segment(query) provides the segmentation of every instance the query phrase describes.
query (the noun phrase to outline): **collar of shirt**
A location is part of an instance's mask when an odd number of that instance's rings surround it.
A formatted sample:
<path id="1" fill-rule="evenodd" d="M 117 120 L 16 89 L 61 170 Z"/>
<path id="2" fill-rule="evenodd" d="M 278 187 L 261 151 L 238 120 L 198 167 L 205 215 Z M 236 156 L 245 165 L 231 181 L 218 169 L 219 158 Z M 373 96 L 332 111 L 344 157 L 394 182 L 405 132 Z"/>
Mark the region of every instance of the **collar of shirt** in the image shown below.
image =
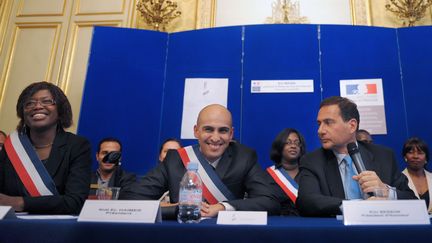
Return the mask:
<path id="1" fill-rule="evenodd" d="M 207 161 L 212 167 L 216 168 L 219 163 L 221 159 L 221 157 L 219 158 L 213 162 L 211 162 L 207 160 Z"/>
<path id="2" fill-rule="evenodd" d="M 102 179 L 98 168 L 96 171 L 96 174 L 98 179 L 98 183 L 99 187 L 106 187 L 108 186 L 109 178 L 108 180 L 104 180 Z"/>
<path id="3" fill-rule="evenodd" d="M 349 154 L 344 154 L 340 154 L 333 150 L 332 151 L 337 159 L 339 167 L 340 167 L 343 160 L 347 155 L 349 156 Z M 356 142 L 356 144 L 358 148 L 358 143 L 356 140 L 355 144 Z"/>

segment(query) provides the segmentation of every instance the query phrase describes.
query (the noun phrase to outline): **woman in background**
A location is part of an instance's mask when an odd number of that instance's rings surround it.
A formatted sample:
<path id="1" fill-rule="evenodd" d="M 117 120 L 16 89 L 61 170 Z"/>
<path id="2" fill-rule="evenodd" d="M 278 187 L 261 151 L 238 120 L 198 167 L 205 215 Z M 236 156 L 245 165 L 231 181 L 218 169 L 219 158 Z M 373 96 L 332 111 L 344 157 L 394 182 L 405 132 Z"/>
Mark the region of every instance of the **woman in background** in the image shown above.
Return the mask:
<path id="1" fill-rule="evenodd" d="M 402 154 L 407 164 L 406 168 L 403 172 L 407 177 L 409 181 L 408 185 L 415 194 L 417 198 L 425 200 L 427 209 L 428 208 L 428 213 L 432 213 L 432 205 L 430 201 L 431 197 L 432 181 L 432 173 L 426 170 L 427 161 L 429 160 L 429 152 L 428 145 L 424 141 L 417 137 L 413 137 L 408 139 L 403 146 Z"/>
<path id="2" fill-rule="evenodd" d="M 298 184 L 297 175 L 299 171 L 299 164 L 300 158 L 306 153 L 306 145 L 303 136 L 296 130 L 292 128 L 286 128 L 278 134 L 272 144 L 270 155 L 270 159 L 274 162 L 274 166 L 267 168 L 267 171 L 273 179 L 274 183 L 272 183 L 275 187 L 281 203 L 281 215 L 298 215 L 295 203 L 297 196 Z"/>

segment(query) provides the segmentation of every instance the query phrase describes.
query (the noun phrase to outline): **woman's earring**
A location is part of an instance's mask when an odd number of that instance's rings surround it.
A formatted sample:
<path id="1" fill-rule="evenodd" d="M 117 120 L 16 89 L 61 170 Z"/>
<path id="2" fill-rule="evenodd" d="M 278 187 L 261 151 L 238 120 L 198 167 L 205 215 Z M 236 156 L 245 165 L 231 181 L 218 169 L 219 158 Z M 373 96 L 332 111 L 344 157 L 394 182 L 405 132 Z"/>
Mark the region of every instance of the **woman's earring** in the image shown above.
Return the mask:
<path id="1" fill-rule="evenodd" d="M 404 158 L 405 162 L 407 162 L 407 158 Z"/>

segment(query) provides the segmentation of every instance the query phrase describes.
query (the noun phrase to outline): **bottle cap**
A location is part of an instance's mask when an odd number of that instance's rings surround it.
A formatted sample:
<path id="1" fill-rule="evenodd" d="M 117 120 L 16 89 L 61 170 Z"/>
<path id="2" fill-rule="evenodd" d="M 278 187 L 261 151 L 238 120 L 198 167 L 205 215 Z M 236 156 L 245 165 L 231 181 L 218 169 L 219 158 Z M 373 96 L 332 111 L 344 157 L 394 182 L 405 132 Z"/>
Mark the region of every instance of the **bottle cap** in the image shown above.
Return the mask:
<path id="1" fill-rule="evenodd" d="M 189 162 L 187 168 L 189 170 L 198 170 L 198 163 L 196 162 Z"/>

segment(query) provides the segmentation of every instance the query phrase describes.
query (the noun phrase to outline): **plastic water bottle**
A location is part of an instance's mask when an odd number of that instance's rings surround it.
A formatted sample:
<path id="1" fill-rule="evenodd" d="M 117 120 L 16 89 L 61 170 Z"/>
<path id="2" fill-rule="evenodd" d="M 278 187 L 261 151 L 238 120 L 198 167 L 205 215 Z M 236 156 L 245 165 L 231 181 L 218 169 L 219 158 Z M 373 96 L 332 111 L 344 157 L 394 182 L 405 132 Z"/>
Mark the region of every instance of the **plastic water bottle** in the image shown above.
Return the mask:
<path id="1" fill-rule="evenodd" d="M 183 177 L 180 183 L 179 200 L 179 210 L 177 219 L 179 223 L 200 223 L 201 214 L 202 190 L 202 182 L 200 177 L 197 172 L 198 168 L 198 164 L 195 162 L 190 162 L 187 167 L 187 171 Z"/>

